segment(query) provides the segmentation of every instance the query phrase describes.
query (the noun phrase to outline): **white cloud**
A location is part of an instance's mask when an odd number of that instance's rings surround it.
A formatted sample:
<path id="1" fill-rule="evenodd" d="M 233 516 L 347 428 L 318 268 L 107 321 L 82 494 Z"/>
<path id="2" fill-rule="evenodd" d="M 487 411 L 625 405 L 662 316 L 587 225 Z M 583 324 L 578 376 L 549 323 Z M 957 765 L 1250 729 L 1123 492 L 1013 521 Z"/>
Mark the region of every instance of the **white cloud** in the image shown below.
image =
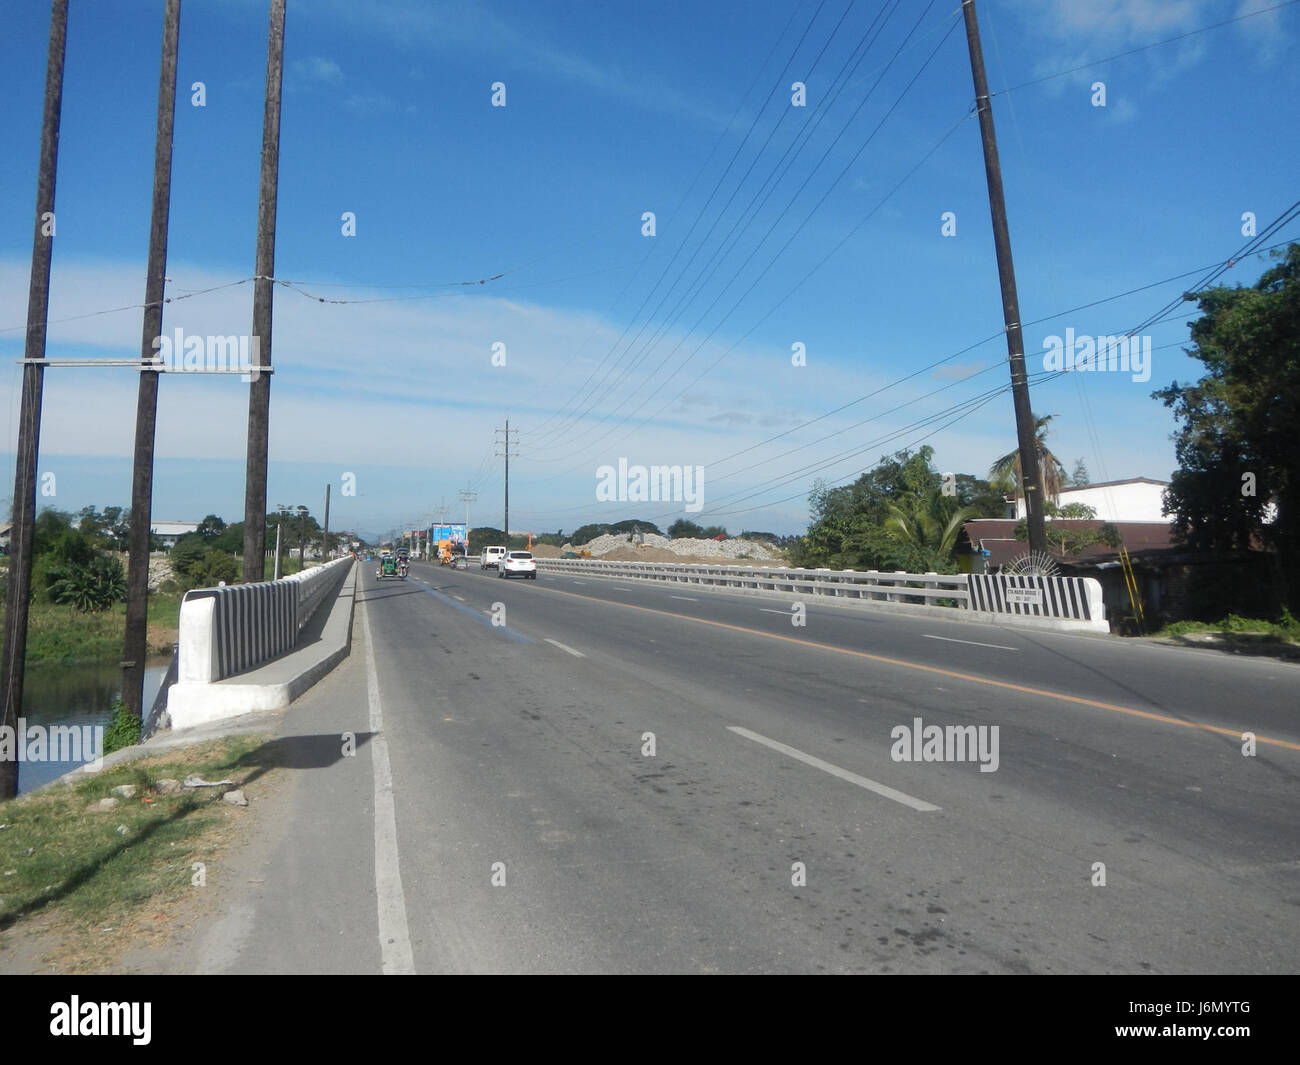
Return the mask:
<path id="1" fill-rule="evenodd" d="M 288 85 L 291 90 L 312 85 L 337 85 L 343 82 L 343 73 L 339 65 L 333 60 L 318 56 L 314 56 L 304 59 L 292 61 L 288 66 Z"/>

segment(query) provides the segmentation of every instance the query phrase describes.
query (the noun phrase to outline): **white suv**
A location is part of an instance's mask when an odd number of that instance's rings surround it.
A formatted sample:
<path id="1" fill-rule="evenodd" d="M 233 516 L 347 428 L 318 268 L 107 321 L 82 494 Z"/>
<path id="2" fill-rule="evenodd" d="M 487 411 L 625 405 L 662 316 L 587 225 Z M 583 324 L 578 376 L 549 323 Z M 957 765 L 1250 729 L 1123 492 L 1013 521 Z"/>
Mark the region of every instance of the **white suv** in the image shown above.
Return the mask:
<path id="1" fill-rule="evenodd" d="M 537 571 L 536 563 L 530 552 L 524 551 L 513 551 L 501 558 L 498 569 L 498 576 L 503 578 L 515 575 L 521 575 L 527 578 L 536 579 Z"/>
<path id="2" fill-rule="evenodd" d="M 501 560 L 507 553 L 506 548 L 499 546 L 488 546 L 481 552 L 480 569 L 493 568 L 497 568 Z"/>

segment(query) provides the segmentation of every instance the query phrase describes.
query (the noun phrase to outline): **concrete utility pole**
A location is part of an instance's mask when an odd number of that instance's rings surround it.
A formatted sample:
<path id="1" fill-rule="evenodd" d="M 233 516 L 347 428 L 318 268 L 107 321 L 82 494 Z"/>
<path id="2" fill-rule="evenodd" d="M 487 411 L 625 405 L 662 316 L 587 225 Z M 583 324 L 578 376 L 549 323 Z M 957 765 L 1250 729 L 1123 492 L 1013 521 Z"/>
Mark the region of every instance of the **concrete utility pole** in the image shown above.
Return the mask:
<path id="1" fill-rule="evenodd" d="M 259 347 L 250 385 L 246 478 L 245 533 L 243 569 L 244 584 L 263 580 L 268 451 L 270 372 L 257 372 L 257 367 L 272 366 L 272 304 L 278 176 L 278 162 L 285 14 L 285 0 L 271 0 L 260 188 L 253 317 L 253 338 Z"/>
<path id="2" fill-rule="evenodd" d="M 55 232 L 54 202 L 67 24 L 68 0 L 54 0 L 52 7 L 39 167 L 25 349 L 24 364 L 13 501 L 10 561 L 4 628 L 3 660 L 0 664 L 0 697 L 3 701 L 3 726 L 15 730 L 22 709 L 35 516 L 35 500 L 44 368 L 37 361 L 45 358 L 52 245 Z M 12 798 L 17 793 L 18 761 L 0 759 L 0 798 Z"/>
<path id="3" fill-rule="evenodd" d="M 517 445 L 518 430 L 514 430 L 514 440 L 512 440 L 512 432 L 509 427 L 509 421 L 506 417 L 505 428 L 494 430 L 499 434 L 503 434 L 503 439 L 497 442 L 503 444 L 503 451 L 496 453 L 498 457 L 505 456 L 504 530 L 505 545 L 508 549 L 510 536 L 509 523 L 509 460 L 511 456 L 512 444 Z M 517 451 L 514 457 L 518 457 Z"/>
<path id="4" fill-rule="evenodd" d="M 330 510 L 330 500 L 331 484 L 327 482 L 326 489 L 324 515 L 324 522 L 322 544 L 322 550 L 327 561 L 329 557 L 329 532 Z"/>
<path id="5" fill-rule="evenodd" d="M 123 659 L 123 698 L 129 712 L 137 718 L 143 717 L 143 691 L 147 645 L 147 616 L 152 490 L 159 370 L 141 368 L 139 379 L 130 524 L 125 637 Z M 158 99 L 152 214 L 143 322 L 142 361 L 155 357 L 154 341 L 162 332 L 177 66 L 180 0 L 166 0 Z"/>
<path id="6" fill-rule="evenodd" d="M 470 504 L 477 501 L 478 497 L 478 493 L 467 487 L 458 492 L 458 501 L 464 502 L 466 507 L 466 541 L 468 544 L 468 539 L 470 523 Z"/>
<path id="7" fill-rule="evenodd" d="M 1021 487 L 1025 500 L 1030 550 L 1046 553 L 1042 484 L 1037 451 L 1036 429 L 1030 403 L 1017 292 L 1006 214 L 1001 173 L 974 0 L 963 0 L 963 10 L 981 132 L 1006 331 L 1021 470 Z"/>
<path id="8" fill-rule="evenodd" d="M 282 504 L 277 505 L 278 518 L 276 528 L 276 536 L 275 555 L 273 565 L 273 580 L 280 580 L 282 572 L 282 527 L 288 512 L 288 508 Z M 259 580 L 264 577 L 264 573 L 259 575 Z"/>

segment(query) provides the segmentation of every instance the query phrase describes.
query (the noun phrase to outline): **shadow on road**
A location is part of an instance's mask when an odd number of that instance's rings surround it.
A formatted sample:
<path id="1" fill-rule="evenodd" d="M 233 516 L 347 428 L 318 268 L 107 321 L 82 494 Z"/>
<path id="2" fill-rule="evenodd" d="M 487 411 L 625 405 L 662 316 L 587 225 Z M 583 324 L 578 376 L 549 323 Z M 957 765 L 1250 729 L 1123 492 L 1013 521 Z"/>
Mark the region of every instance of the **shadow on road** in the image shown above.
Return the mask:
<path id="1" fill-rule="evenodd" d="M 370 602 L 388 598 L 411 594 L 418 594 L 420 589 L 412 587 L 401 590 L 395 590 L 380 594 L 360 592 L 357 597 L 357 602 Z"/>
<path id="2" fill-rule="evenodd" d="M 341 733 L 284 736 L 267 742 L 241 756 L 233 765 L 237 768 L 250 768 L 255 771 L 243 782 L 245 786 L 271 769 L 314 770 L 325 769 L 349 757 L 355 756 L 375 734 L 368 732 L 356 732 L 349 743 Z"/>

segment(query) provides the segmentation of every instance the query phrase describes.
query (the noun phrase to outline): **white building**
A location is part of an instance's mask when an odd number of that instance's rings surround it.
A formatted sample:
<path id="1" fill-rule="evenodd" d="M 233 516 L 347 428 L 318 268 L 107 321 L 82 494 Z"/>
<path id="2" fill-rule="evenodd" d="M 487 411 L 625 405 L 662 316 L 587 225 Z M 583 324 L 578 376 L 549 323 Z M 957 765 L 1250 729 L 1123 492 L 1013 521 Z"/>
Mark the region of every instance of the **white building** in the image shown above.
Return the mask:
<path id="1" fill-rule="evenodd" d="M 1094 508 L 1097 520 L 1115 522 L 1169 522 L 1170 518 L 1162 513 L 1163 493 L 1169 486 L 1169 482 L 1140 477 L 1124 480 L 1099 483 L 1062 489 L 1058 501 L 1061 507 L 1077 502 Z M 1023 498 L 1017 498 L 1015 519 L 1023 519 L 1026 515 Z"/>
<path id="2" fill-rule="evenodd" d="M 198 528 L 198 523 L 176 522 L 163 522 L 152 523 L 151 532 L 162 540 L 165 548 L 170 550 L 181 536 L 196 532 Z"/>

